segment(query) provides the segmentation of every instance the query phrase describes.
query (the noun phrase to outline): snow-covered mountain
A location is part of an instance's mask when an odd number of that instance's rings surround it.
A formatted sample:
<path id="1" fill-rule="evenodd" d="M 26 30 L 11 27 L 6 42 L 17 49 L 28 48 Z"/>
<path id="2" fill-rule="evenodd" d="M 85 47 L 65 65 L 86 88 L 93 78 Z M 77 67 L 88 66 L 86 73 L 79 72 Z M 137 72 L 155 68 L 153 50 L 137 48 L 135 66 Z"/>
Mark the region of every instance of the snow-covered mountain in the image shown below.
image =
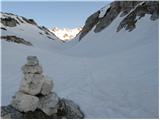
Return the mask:
<path id="1" fill-rule="evenodd" d="M 42 48 L 47 48 L 50 46 L 53 48 L 60 46 L 64 43 L 58 38 L 57 38 L 55 34 L 51 32 L 47 28 L 43 26 L 39 26 L 33 19 L 28 19 L 24 17 L 12 14 L 13 13 L 5 13 L 1 12 L 0 14 L 1 20 L 1 24 L 0 22 L 1 28 L 1 39 L 6 41 L 15 43 L 16 44 L 22 44 L 24 45 L 37 47 Z"/>
<path id="2" fill-rule="evenodd" d="M 73 39 L 75 36 L 76 38 L 76 36 L 82 29 L 82 27 L 80 27 L 72 29 L 67 28 L 61 29 L 56 27 L 50 30 L 50 31 L 54 33 L 57 37 L 64 41 L 67 41 Z"/>
<path id="3" fill-rule="evenodd" d="M 1 29 L 2 35 L 1 39 L 2 49 L 2 105 L 9 104 L 11 98 L 18 88 L 22 76 L 20 68 L 26 61 L 25 60 L 28 55 L 36 55 L 39 59 L 47 75 L 48 75 L 54 79 L 55 86 L 54 90 L 58 93 L 59 96 L 71 99 L 77 103 L 85 114 L 85 118 L 159 118 L 158 105 L 159 92 L 158 79 L 158 40 L 159 28 L 158 30 L 159 18 L 159 1 L 114 1 L 87 18 L 85 25 L 80 33 L 71 41 L 64 43 L 56 39 L 54 35 L 49 35 L 56 40 L 49 39 L 45 33 L 35 25 L 26 22 L 20 24 L 6 26 L 1 17 L 2 28 Z M 31 43 L 33 45 L 16 44 L 10 41 L 10 37 L 3 38 L 10 35 L 22 38 L 26 41 Z M 3 14 L 3 19 L 6 18 Z M 38 32 L 42 32 L 42 35 Z"/>

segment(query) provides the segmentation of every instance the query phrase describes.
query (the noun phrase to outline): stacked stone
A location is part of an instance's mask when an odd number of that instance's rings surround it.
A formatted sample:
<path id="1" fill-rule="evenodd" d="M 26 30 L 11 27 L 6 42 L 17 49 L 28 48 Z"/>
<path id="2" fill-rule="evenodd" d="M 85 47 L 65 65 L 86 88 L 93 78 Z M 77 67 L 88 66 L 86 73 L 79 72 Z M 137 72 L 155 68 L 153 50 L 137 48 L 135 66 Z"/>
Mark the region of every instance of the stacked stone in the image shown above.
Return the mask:
<path id="1" fill-rule="evenodd" d="M 42 68 L 39 64 L 39 62 L 36 56 L 28 56 L 27 59 L 27 64 L 25 64 L 22 68 L 22 69 L 24 76 L 22 80 L 21 81 L 20 87 L 18 92 L 16 92 L 15 97 L 14 95 L 11 104 L 14 108 L 21 112 L 25 112 L 34 111 L 37 109 L 38 109 L 42 110 L 45 114 L 49 115 L 57 113 L 58 107 L 59 107 L 58 102 L 59 104 L 59 97 L 55 94 L 57 93 L 52 92 L 53 86 L 53 81 L 48 79 L 48 77 L 47 77 L 42 74 L 43 72 Z"/>

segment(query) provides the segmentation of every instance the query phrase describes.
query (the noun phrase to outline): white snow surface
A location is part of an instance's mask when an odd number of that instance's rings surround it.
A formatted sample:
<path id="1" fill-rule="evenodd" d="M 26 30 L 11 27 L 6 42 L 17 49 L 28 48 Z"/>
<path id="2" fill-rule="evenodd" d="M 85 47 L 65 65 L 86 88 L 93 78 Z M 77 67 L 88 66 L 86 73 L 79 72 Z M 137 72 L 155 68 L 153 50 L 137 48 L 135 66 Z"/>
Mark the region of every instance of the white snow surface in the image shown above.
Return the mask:
<path id="1" fill-rule="evenodd" d="M 6 105 L 10 103 L 12 97 L 18 89 L 22 77 L 21 66 L 26 63 L 26 57 L 29 55 L 36 55 L 39 59 L 44 71 L 44 74 L 49 76 L 53 79 L 55 87 L 54 90 L 60 97 L 64 97 L 72 100 L 76 102 L 84 113 L 86 118 L 158 118 L 158 24 L 159 20 L 152 21 L 148 18 L 151 16 L 146 16 L 137 22 L 135 30 L 129 32 L 124 30 L 124 29 L 117 33 L 116 29 L 122 18 L 116 18 L 111 25 L 99 33 L 89 32 L 79 43 L 76 39 L 65 44 L 60 44 L 45 38 L 39 38 L 39 35 L 35 34 L 32 27 L 22 26 L 21 27 L 26 30 L 28 34 L 24 34 L 18 30 L 20 26 L 16 28 L 9 28 L 9 30 L 5 32 L 2 31 L 2 34 L 15 34 L 24 38 L 32 42 L 35 46 L 30 47 L 23 45 L 11 43 L 12 42 L 1 41 L 2 47 L 2 105 Z"/>

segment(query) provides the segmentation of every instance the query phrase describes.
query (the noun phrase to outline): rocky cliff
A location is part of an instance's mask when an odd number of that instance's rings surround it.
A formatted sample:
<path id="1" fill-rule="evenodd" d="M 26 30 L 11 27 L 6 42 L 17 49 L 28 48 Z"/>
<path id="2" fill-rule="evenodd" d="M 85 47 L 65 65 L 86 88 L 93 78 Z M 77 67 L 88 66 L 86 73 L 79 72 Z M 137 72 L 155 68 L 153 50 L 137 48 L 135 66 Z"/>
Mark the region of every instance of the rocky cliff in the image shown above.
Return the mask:
<path id="1" fill-rule="evenodd" d="M 136 27 L 136 23 L 143 17 L 147 14 L 149 14 L 151 20 L 155 20 L 159 18 L 159 2 L 157 1 L 115 1 L 104 7 L 100 10 L 89 16 L 85 23 L 85 25 L 82 30 L 79 37 L 79 40 L 81 40 L 90 30 L 94 28 L 94 32 L 97 33 L 108 27 L 114 20 L 117 16 L 123 17 L 122 18 L 122 20 L 116 30 L 118 32 L 123 28 L 125 28 L 125 30 L 131 31 L 135 29 Z"/>

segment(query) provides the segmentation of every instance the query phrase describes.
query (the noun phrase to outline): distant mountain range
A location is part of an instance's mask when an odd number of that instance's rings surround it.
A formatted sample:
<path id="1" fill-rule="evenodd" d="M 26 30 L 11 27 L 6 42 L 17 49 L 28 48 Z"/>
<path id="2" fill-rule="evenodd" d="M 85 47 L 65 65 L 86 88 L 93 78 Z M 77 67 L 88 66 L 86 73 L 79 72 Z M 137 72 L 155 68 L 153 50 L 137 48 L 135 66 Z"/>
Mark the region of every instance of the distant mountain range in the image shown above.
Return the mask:
<path id="1" fill-rule="evenodd" d="M 75 36 L 76 38 L 76 36 L 82 29 L 82 27 L 75 28 L 73 29 L 65 28 L 61 29 L 56 27 L 54 28 L 49 30 L 52 32 L 60 39 L 64 41 L 67 41 L 73 39 Z"/>

